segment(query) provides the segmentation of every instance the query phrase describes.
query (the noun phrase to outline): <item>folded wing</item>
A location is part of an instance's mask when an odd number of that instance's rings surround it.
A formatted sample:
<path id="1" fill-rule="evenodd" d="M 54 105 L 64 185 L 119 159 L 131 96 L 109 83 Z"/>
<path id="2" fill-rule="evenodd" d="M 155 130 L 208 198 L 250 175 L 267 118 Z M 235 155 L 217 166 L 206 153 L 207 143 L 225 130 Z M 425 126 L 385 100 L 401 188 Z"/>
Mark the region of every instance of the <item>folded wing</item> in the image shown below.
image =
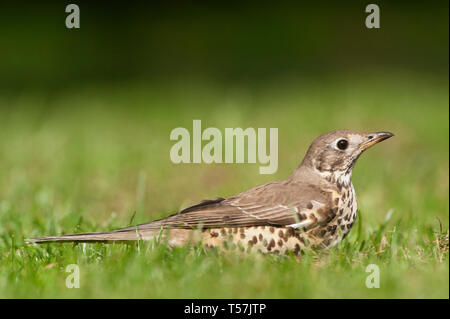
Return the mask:
<path id="1" fill-rule="evenodd" d="M 281 181 L 266 184 L 253 188 L 236 196 L 203 201 L 166 218 L 148 223 L 117 230 L 122 231 L 136 228 L 140 230 L 149 229 L 182 228 L 186 229 L 199 228 L 239 227 L 258 226 L 272 226 L 302 228 L 311 228 L 325 220 L 328 215 L 324 213 L 332 209 L 331 192 L 324 191 L 312 185 Z"/>

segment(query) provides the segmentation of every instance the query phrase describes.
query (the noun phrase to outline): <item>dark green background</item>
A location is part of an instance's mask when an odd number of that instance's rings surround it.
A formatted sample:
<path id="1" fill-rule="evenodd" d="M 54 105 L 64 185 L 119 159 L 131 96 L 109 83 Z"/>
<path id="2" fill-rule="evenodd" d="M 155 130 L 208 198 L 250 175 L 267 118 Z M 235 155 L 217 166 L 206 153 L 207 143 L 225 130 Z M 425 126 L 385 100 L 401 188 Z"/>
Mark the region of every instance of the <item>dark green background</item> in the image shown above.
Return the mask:
<path id="1" fill-rule="evenodd" d="M 446 76 L 448 71 L 448 1 L 376 1 L 381 10 L 381 29 L 368 29 L 364 26 L 366 1 L 323 1 L 274 3 L 261 1 L 212 3 L 202 2 L 198 3 L 137 1 L 76 1 L 81 10 L 81 29 L 65 29 L 65 7 L 69 2 L 6 1 L 0 5 L 0 86 L 2 90 L 19 89 L 26 87 L 53 88 L 94 85 L 98 83 L 132 81 L 180 82 L 198 79 L 209 81 L 242 82 L 249 85 L 278 81 L 280 77 L 311 78 L 320 79 L 330 74 L 362 73 L 370 77 L 375 73 L 396 70 Z"/>

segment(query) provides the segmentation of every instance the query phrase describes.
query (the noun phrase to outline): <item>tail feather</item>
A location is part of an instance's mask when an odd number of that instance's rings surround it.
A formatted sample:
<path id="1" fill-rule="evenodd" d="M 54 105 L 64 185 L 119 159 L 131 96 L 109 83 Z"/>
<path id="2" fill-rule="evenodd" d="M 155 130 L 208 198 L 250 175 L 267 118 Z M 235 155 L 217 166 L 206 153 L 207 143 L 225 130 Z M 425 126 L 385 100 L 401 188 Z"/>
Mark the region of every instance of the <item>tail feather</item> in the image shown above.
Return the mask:
<path id="1" fill-rule="evenodd" d="M 159 233 L 154 230 L 150 230 L 140 231 L 136 228 L 132 229 L 127 229 L 120 229 L 115 231 L 107 232 L 82 233 L 76 234 L 72 234 L 57 236 L 48 236 L 35 238 L 25 239 L 26 242 L 30 244 L 37 244 L 57 242 L 68 242 L 91 243 L 100 242 L 105 243 L 122 242 L 144 240 L 149 240 L 155 238 L 153 237 Z"/>

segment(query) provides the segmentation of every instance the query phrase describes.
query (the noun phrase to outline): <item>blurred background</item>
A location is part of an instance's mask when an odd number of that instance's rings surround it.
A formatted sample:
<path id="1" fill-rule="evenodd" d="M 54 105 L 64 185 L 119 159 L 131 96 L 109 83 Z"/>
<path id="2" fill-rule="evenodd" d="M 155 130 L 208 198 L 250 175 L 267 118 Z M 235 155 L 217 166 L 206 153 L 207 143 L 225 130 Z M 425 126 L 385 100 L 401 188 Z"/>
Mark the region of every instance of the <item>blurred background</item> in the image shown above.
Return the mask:
<path id="1" fill-rule="evenodd" d="M 0 5 L 0 275 L 0 297 L 94 297 L 321 298 L 346 297 L 367 298 L 448 298 L 449 137 L 448 60 L 448 1 L 376 1 L 380 8 L 381 29 L 366 29 L 366 1 L 263 2 L 198 3 L 130 1 L 76 1 L 80 9 L 80 29 L 65 28 L 67 1 L 2 1 Z M 286 259 L 243 260 L 192 255 L 190 251 L 136 254 L 122 247 L 25 246 L 22 238 L 86 231 L 103 231 L 164 217 L 202 199 L 229 196 L 262 183 L 286 178 L 299 164 L 313 138 L 334 129 L 351 129 L 365 132 L 392 131 L 396 136 L 365 152 L 352 173 L 360 211 L 355 227 L 346 241 L 326 258 L 307 258 L 300 263 Z M 204 127 L 278 128 L 278 171 L 272 175 L 259 175 L 259 164 L 173 164 L 170 159 L 170 131 L 181 126 L 192 132 L 192 120 L 200 119 Z M 65 289 L 64 264 L 81 263 L 86 284 L 76 291 Z M 382 289 L 366 289 L 364 266 L 374 262 L 382 267 Z M 436 241 L 447 233 L 446 245 Z M 210 282 L 218 283 L 212 292 Z"/>
<path id="2" fill-rule="evenodd" d="M 354 179 L 361 208 L 369 221 L 382 220 L 390 208 L 398 217 L 419 221 L 421 225 L 435 225 L 435 216 L 448 223 L 448 2 L 376 1 L 381 10 L 381 29 L 365 28 L 365 2 L 314 1 L 309 3 L 229 2 L 224 4 L 132 1 L 76 1 L 80 8 L 81 29 L 66 29 L 66 2 L 27 2 L 3 1 L 0 7 L 0 216 L 5 234 L 14 229 L 29 236 L 37 235 L 51 223 L 51 232 L 73 231 L 75 227 L 92 230 L 127 224 L 136 211 L 133 223 L 165 215 L 206 197 L 227 196 L 263 182 L 287 177 L 298 165 L 310 142 L 318 135 L 331 130 L 343 128 L 368 132 L 382 130 L 393 131 L 397 136 L 364 154 L 355 170 Z M 275 175 L 258 175 L 259 164 L 173 164 L 169 158 L 171 129 L 182 126 L 192 130 L 192 119 L 201 119 L 203 127 L 279 127 L 279 169 Z M 10 221 L 18 215 L 23 217 L 20 227 Z"/>

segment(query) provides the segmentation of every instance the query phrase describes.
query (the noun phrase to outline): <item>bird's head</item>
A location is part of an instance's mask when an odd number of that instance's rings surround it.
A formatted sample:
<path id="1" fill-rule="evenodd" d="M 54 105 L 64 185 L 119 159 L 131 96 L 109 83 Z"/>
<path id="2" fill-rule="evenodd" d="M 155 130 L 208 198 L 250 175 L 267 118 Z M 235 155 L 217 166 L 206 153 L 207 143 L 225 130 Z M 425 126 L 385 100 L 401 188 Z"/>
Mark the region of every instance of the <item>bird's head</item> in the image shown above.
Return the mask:
<path id="1" fill-rule="evenodd" d="M 302 162 L 301 166 L 305 165 L 317 172 L 326 176 L 333 175 L 347 175 L 351 176 L 352 170 L 358 158 L 365 150 L 378 143 L 395 135 L 389 132 L 379 132 L 367 134 L 349 130 L 337 130 L 322 135 L 316 138 L 310 146 Z"/>

